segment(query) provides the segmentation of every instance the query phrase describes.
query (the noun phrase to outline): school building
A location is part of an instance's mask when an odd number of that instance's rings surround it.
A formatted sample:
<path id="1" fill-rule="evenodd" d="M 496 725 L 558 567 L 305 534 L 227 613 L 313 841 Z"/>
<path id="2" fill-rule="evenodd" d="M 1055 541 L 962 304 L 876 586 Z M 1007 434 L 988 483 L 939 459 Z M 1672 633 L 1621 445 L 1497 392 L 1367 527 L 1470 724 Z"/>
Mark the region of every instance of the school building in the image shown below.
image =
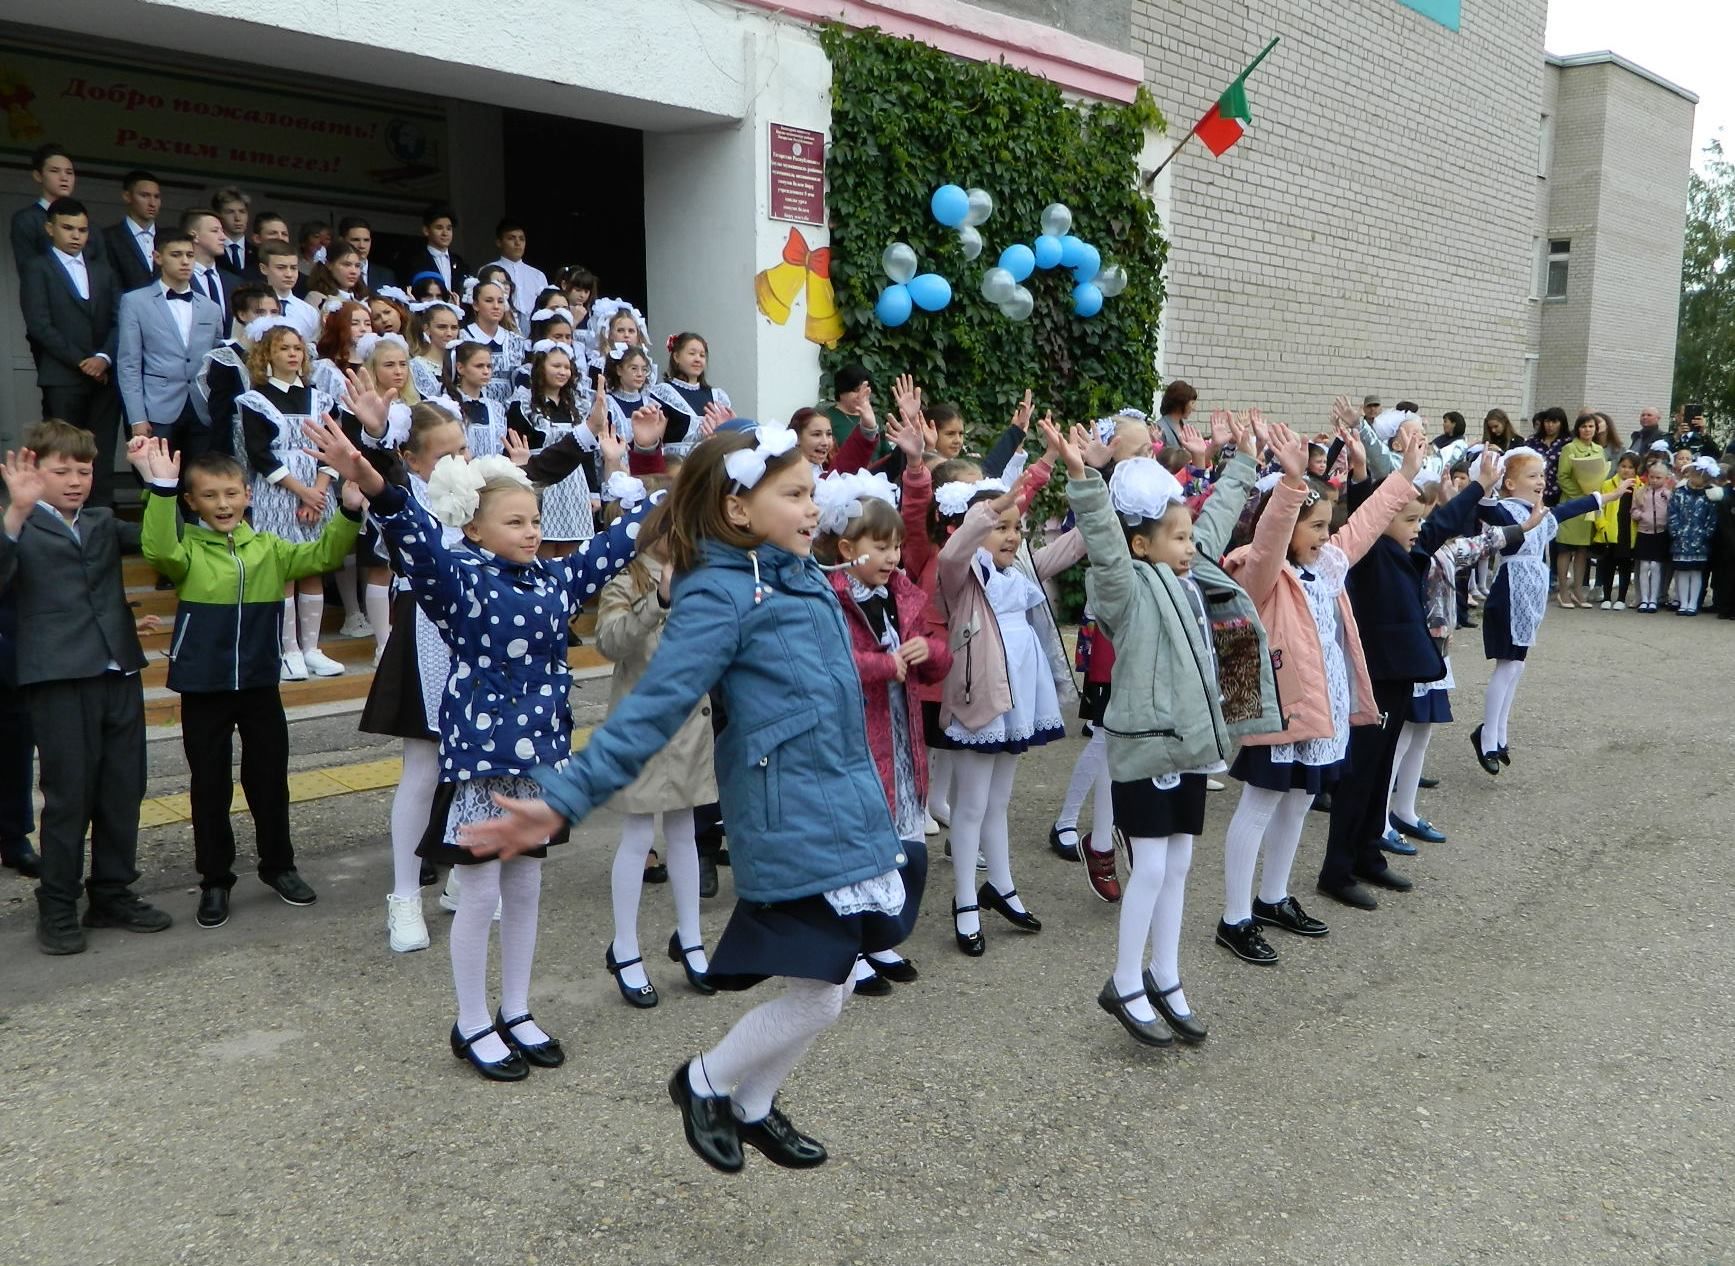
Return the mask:
<path id="1" fill-rule="evenodd" d="M 33 197 L 25 154 L 48 138 L 71 148 L 97 225 L 119 220 L 118 174 L 139 165 L 159 175 L 171 214 L 232 182 L 295 222 L 360 212 L 373 220 L 379 253 L 416 239 L 421 205 L 445 197 L 459 212 L 458 250 L 474 267 L 492 258 L 492 223 L 507 210 L 529 224 L 531 261 L 546 270 L 582 261 L 647 310 L 654 340 L 683 327 L 708 335 L 717 376 L 743 411 L 782 417 L 818 393 L 818 353 L 798 319 L 775 325 L 755 308 L 754 275 L 776 261 L 793 224 L 814 248 L 826 244 L 818 146 L 829 126 L 829 70 L 814 25 L 829 20 L 919 38 L 961 57 L 1000 60 L 1049 78 L 1082 99 L 1127 100 L 1145 84 L 1171 123 L 1145 150 L 1153 166 L 1273 34 L 1283 41 L 1248 84 L 1253 120 L 1244 139 L 1219 160 L 1194 142 L 1153 187 L 1172 242 L 1160 361 L 1165 377 L 1191 380 L 1208 404 L 1251 404 L 1311 426 L 1337 391 L 1415 397 L 1428 412 L 1595 402 L 1622 415 L 1668 396 L 1693 98 L 1618 59 L 1548 62 L 1542 44 L 1546 0 L 1250 0 L 1084 0 L 627 0 L 614 4 L 503 0 L 469 10 L 385 0 L 361 8 L 261 0 L 8 0 L 0 27 L 0 216 Z M 0 263 L 0 439 L 11 441 L 39 408 L 9 258 Z M 1562 241 L 1570 243 L 1565 294 L 1549 293 Z"/>

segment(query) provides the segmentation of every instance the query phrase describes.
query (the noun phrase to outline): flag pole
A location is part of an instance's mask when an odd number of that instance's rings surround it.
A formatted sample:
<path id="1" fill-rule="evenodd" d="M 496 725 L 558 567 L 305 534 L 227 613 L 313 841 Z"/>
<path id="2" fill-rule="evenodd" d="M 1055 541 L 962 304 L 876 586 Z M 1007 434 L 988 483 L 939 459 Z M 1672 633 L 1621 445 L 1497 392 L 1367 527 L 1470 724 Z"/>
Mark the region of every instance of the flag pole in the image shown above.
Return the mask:
<path id="1" fill-rule="evenodd" d="M 1143 179 L 1144 190 L 1148 193 L 1157 177 L 1179 154 L 1184 147 L 1196 134 L 1205 116 L 1201 116 L 1200 120 L 1194 124 L 1192 128 L 1173 148 L 1160 164 Z M 1273 37 L 1239 76 L 1235 82 L 1243 82 L 1251 73 L 1271 52 L 1279 42 L 1280 37 Z"/>

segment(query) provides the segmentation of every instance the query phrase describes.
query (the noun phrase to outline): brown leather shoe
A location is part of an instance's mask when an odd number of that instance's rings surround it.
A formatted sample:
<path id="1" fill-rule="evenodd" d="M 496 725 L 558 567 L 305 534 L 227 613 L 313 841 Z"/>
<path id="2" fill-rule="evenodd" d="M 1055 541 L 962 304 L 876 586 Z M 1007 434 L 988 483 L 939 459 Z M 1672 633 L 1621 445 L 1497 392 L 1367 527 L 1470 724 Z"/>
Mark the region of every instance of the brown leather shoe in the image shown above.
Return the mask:
<path id="1" fill-rule="evenodd" d="M 1080 851 L 1091 888 L 1098 897 L 1109 904 L 1118 903 L 1122 896 L 1122 890 L 1118 880 L 1115 851 L 1112 846 L 1108 852 L 1098 852 L 1091 848 L 1091 834 L 1086 834 L 1081 842 Z"/>

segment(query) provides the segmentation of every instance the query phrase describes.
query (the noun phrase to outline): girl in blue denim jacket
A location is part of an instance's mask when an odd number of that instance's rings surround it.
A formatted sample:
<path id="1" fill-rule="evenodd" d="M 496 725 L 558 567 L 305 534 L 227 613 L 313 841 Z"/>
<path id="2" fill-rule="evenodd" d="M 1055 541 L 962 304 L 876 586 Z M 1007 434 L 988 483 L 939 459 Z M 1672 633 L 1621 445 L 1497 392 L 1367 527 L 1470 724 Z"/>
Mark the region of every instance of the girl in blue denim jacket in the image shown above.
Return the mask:
<path id="1" fill-rule="evenodd" d="M 739 901 L 710 961 L 707 981 L 722 990 L 743 990 L 774 976 L 786 979 L 780 995 L 748 1012 L 718 1045 L 679 1067 L 668 1085 L 690 1146 L 708 1163 L 729 1173 L 741 1168 L 743 1142 L 787 1168 L 823 1163 L 826 1149 L 794 1128 L 774 1104 L 775 1092 L 816 1037 L 839 1017 L 857 954 L 887 949 L 903 941 L 918 911 L 921 881 L 898 872 L 906 861 L 869 748 L 861 687 L 843 614 L 825 573 L 809 556 L 818 521 L 812 473 L 788 427 L 765 426 L 715 435 L 689 454 L 672 496 L 664 592 L 672 607 L 658 649 L 636 687 L 565 767 L 536 770 L 541 800 L 502 800 L 505 817 L 466 828 L 459 841 L 481 856 L 511 856 L 535 849 L 569 822 L 577 823 L 634 779 L 710 689 L 720 690 L 729 723 L 716 740 L 716 771 Z"/>

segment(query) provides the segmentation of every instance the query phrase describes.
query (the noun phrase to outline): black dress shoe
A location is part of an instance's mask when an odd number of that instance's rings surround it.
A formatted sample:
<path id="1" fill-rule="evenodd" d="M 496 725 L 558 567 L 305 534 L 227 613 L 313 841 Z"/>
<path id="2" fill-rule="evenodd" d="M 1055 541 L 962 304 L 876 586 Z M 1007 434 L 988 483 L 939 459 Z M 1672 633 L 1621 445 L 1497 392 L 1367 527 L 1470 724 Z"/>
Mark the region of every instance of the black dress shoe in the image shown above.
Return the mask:
<path id="1" fill-rule="evenodd" d="M 1271 904 L 1255 898 L 1251 906 L 1253 918 L 1257 923 L 1280 928 L 1295 934 L 1308 937 L 1321 937 L 1329 934 L 1329 928 L 1324 922 L 1307 914 L 1291 894 L 1279 902 Z"/>
<path id="2" fill-rule="evenodd" d="M 17 871 L 21 877 L 35 879 L 41 876 L 40 858 L 28 840 L 20 840 L 11 848 L 0 851 L 0 866 Z"/>
<path id="3" fill-rule="evenodd" d="M 295 869 L 292 868 L 269 876 L 261 875 L 262 881 L 276 892 L 283 901 L 294 906 L 303 907 L 316 903 L 317 896 L 313 889 L 305 882 Z"/>
<path id="4" fill-rule="evenodd" d="M 1412 880 L 1389 868 L 1378 871 L 1358 871 L 1357 876 L 1360 881 L 1397 892 L 1408 892 L 1414 887 Z"/>
<path id="5" fill-rule="evenodd" d="M 643 987 L 632 987 L 621 978 L 623 968 L 642 963 L 642 958 L 637 957 L 623 962 L 616 962 L 611 943 L 605 951 L 605 965 L 610 974 L 614 976 L 621 995 L 630 1005 L 640 1009 L 648 1009 L 658 1005 L 659 1000 L 654 986 L 647 982 Z"/>
<path id="6" fill-rule="evenodd" d="M 1160 1017 L 1149 1020 L 1142 1020 L 1131 1015 L 1126 1006 L 1130 1001 L 1146 996 L 1146 990 L 1122 996 L 1118 995 L 1112 975 L 1105 984 L 1097 1000 L 1102 1009 L 1118 1020 L 1132 1038 L 1143 1045 L 1159 1048 L 1173 1046 L 1175 1034 Z"/>
<path id="7" fill-rule="evenodd" d="M 1503 766 L 1510 766 L 1512 762 L 1509 747 L 1503 744 L 1497 751 L 1495 755 L 1499 762 Z"/>
<path id="8" fill-rule="evenodd" d="M 979 957 L 985 953 L 985 939 L 982 931 L 967 934 L 957 929 L 957 918 L 962 913 L 979 911 L 979 906 L 973 905 L 958 908 L 954 900 L 952 907 L 956 942 L 960 951 L 968 956 Z"/>
<path id="9" fill-rule="evenodd" d="M 1061 839 L 1062 832 L 1059 827 L 1051 826 L 1049 841 L 1051 851 L 1064 860 L 1074 862 L 1078 862 L 1081 858 L 1078 843 L 1078 833 L 1075 829 L 1070 832 L 1074 838 L 1074 842 L 1070 845 Z"/>
<path id="10" fill-rule="evenodd" d="M 1018 894 L 1015 888 L 1002 895 L 991 884 L 985 882 L 978 890 L 978 903 L 996 911 L 1021 931 L 1033 933 L 1039 932 L 1042 927 L 1041 921 L 1032 913 L 1015 909 L 1008 900 Z"/>
<path id="11" fill-rule="evenodd" d="M 203 928 L 212 929 L 223 926 L 229 919 L 230 894 L 228 888 L 219 886 L 202 890 L 196 913 L 196 924 Z"/>
<path id="12" fill-rule="evenodd" d="M 420 887 L 429 887 L 435 885 L 438 881 L 438 872 L 435 866 L 426 862 L 422 862 L 419 869 L 418 883 Z"/>
<path id="13" fill-rule="evenodd" d="M 172 917 L 165 912 L 145 902 L 129 891 L 122 891 L 118 896 L 106 897 L 99 901 L 93 898 L 82 920 L 86 928 L 118 928 L 134 932 L 149 933 L 159 932 L 172 926 Z"/>
<path id="14" fill-rule="evenodd" d="M 474 1051 L 474 1044 L 482 1038 L 495 1033 L 495 1028 L 486 1027 L 465 1039 L 455 1023 L 450 1033 L 450 1044 L 454 1056 L 470 1064 L 480 1076 L 490 1081 L 511 1082 L 524 1080 L 529 1074 L 529 1063 L 508 1043 L 508 1053 L 504 1059 L 494 1062 L 483 1061 Z"/>
<path id="15" fill-rule="evenodd" d="M 1500 771 L 1501 766 L 1497 754 L 1484 752 L 1481 745 L 1483 726 L 1478 724 L 1470 735 L 1477 762 L 1484 771 L 1491 775 L 1497 775 Z"/>
<path id="16" fill-rule="evenodd" d="M 775 1102 L 765 1118 L 756 1122 L 737 1122 L 737 1134 L 740 1143 L 750 1145 L 779 1166 L 795 1169 L 810 1168 L 824 1163 L 828 1156 L 826 1149 L 816 1140 L 799 1132 L 776 1106 Z"/>
<path id="17" fill-rule="evenodd" d="M 1443 843 L 1447 841 L 1447 836 L 1423 818 L 1414 823 L 1406 823 L 1393 813 L 1389 819 L 1391 826 L 1401 834 L 1415 840 L 1430 843 Z"/>
<path id="18" fill-rule="evenodd" d="M 1159 990 L 1152 974 L 1148 968 L 1141 974 L 1147 995 L 1161 1018 L 1182 1042 L 1195 1045 L 1203 1042 L 1207 1036 L 1206 1028 L 1193 1013 L 1177 1014 L 1167 1000 L 1170 995 L 1181 991 L 1183 985 L 1179 982 L 1165 990 Z"/>
<path id="19" fill-rule="evenodd" d="M 1418 779 L 1418 788 L 1427 790 L 1436 789 L 1440 786 L 1440 780 L 1436 778 L 1424 777 Z"/>
<path id="20" fill-rule="evenodd" d="M 1365 910 L 1374 910 L 1378 908 L 1378 902 L 1373 893 L 1364 885 L 1357 882 L 1337 883 L 1331 884 L 1321 881 L 1316 885 L 1317 891 L 1343 904 Z"/>
<path id="21" fill-rule="evenodd" d="M 644 867 L 643 876 L 643 882 L 649 884 L 662 884 L 668 882 L 668 870 L 666 865 L 659 859 L 656 863 L 648 864 Z"/>
<path id="22" fill-rule="evenodd" d="M 718 871 L 715 859 L 707 850 L 701 850 L 698 855 L 699 867 L 699 890 L 701 898 L 716 897 L 718 890 Z"/>
<path id="23" fill-rule="evenodd" d="M 495 1018 L 495 1030 L 510 1049 L 523 1057 L 528 1064 L 544 1068 L 555 1068 L 564 1064 L 564 1052 L 559 1040 L 552 1037 L 541 1043 L 527 1044 L 519 1040 L 511 1031 L 518 1025 L 534 1021 L 533 1016 L 528 1012 L 510 1021 L 503 1020 L 501 1012 L 497 1010 Z"/>
<path id="24" fill-rule="evenodd" d="M 691 1060 L 676 1069 L 668 1084 L 670 1099 L 681 1113 L 684 1133 L 689 1147 L 706 1163 L 723 1172 L 738 1172 L 744 1166 L 738 1125 L 728 1096 L 699 1096 L 692 1091 L 688 1074 Z"/>
<path id="25" fill-rule="evenodd" d="M 1320 812 L 1329 814 L 1332 810 L 1333 798 L 1331 792 L 1321 792 L 1316 794 L 1310 807 L 1312 811 Z"/>
<path id="26" fill-rule="evenodd" d="M 874 972 L 867 977 L 854 980 L 852 990 L 857 995 L 868 997 L 890 996 L 893 991 L 891 981 Z"/>
<path id="27" fill-rule="evenodd" d="M 1243 923 L 1232 924 L 1219 920 L 1214 940 L 1244 961 L 1258 965 L 1276 965 L 1279 955 L 1264 939 L 1257 922 L 1251 919 Z"/>
<path id="28" fill-rule="evenodd" d="M 870 956 L 866 960 L 876 973 L 888 980 L 899 983 L 912 983 L 920 977 L 914 962 L 908 959 L 901 959 L 894 963 L 883 963 Z"/>
<path id="29" fill-rule="evenodd" d="M 688 960 L 687 955 L 703 952 L 703 945 L 682 948 L 679 943 L 679 931 L 671 934 L 668 949 L 668 954 L 671 961 L 680 963 L 689 985 L 698 993 L 708 996 L 714 995 L 718 991 L 706 980 L 704 972 L 695 971 Z"/>

